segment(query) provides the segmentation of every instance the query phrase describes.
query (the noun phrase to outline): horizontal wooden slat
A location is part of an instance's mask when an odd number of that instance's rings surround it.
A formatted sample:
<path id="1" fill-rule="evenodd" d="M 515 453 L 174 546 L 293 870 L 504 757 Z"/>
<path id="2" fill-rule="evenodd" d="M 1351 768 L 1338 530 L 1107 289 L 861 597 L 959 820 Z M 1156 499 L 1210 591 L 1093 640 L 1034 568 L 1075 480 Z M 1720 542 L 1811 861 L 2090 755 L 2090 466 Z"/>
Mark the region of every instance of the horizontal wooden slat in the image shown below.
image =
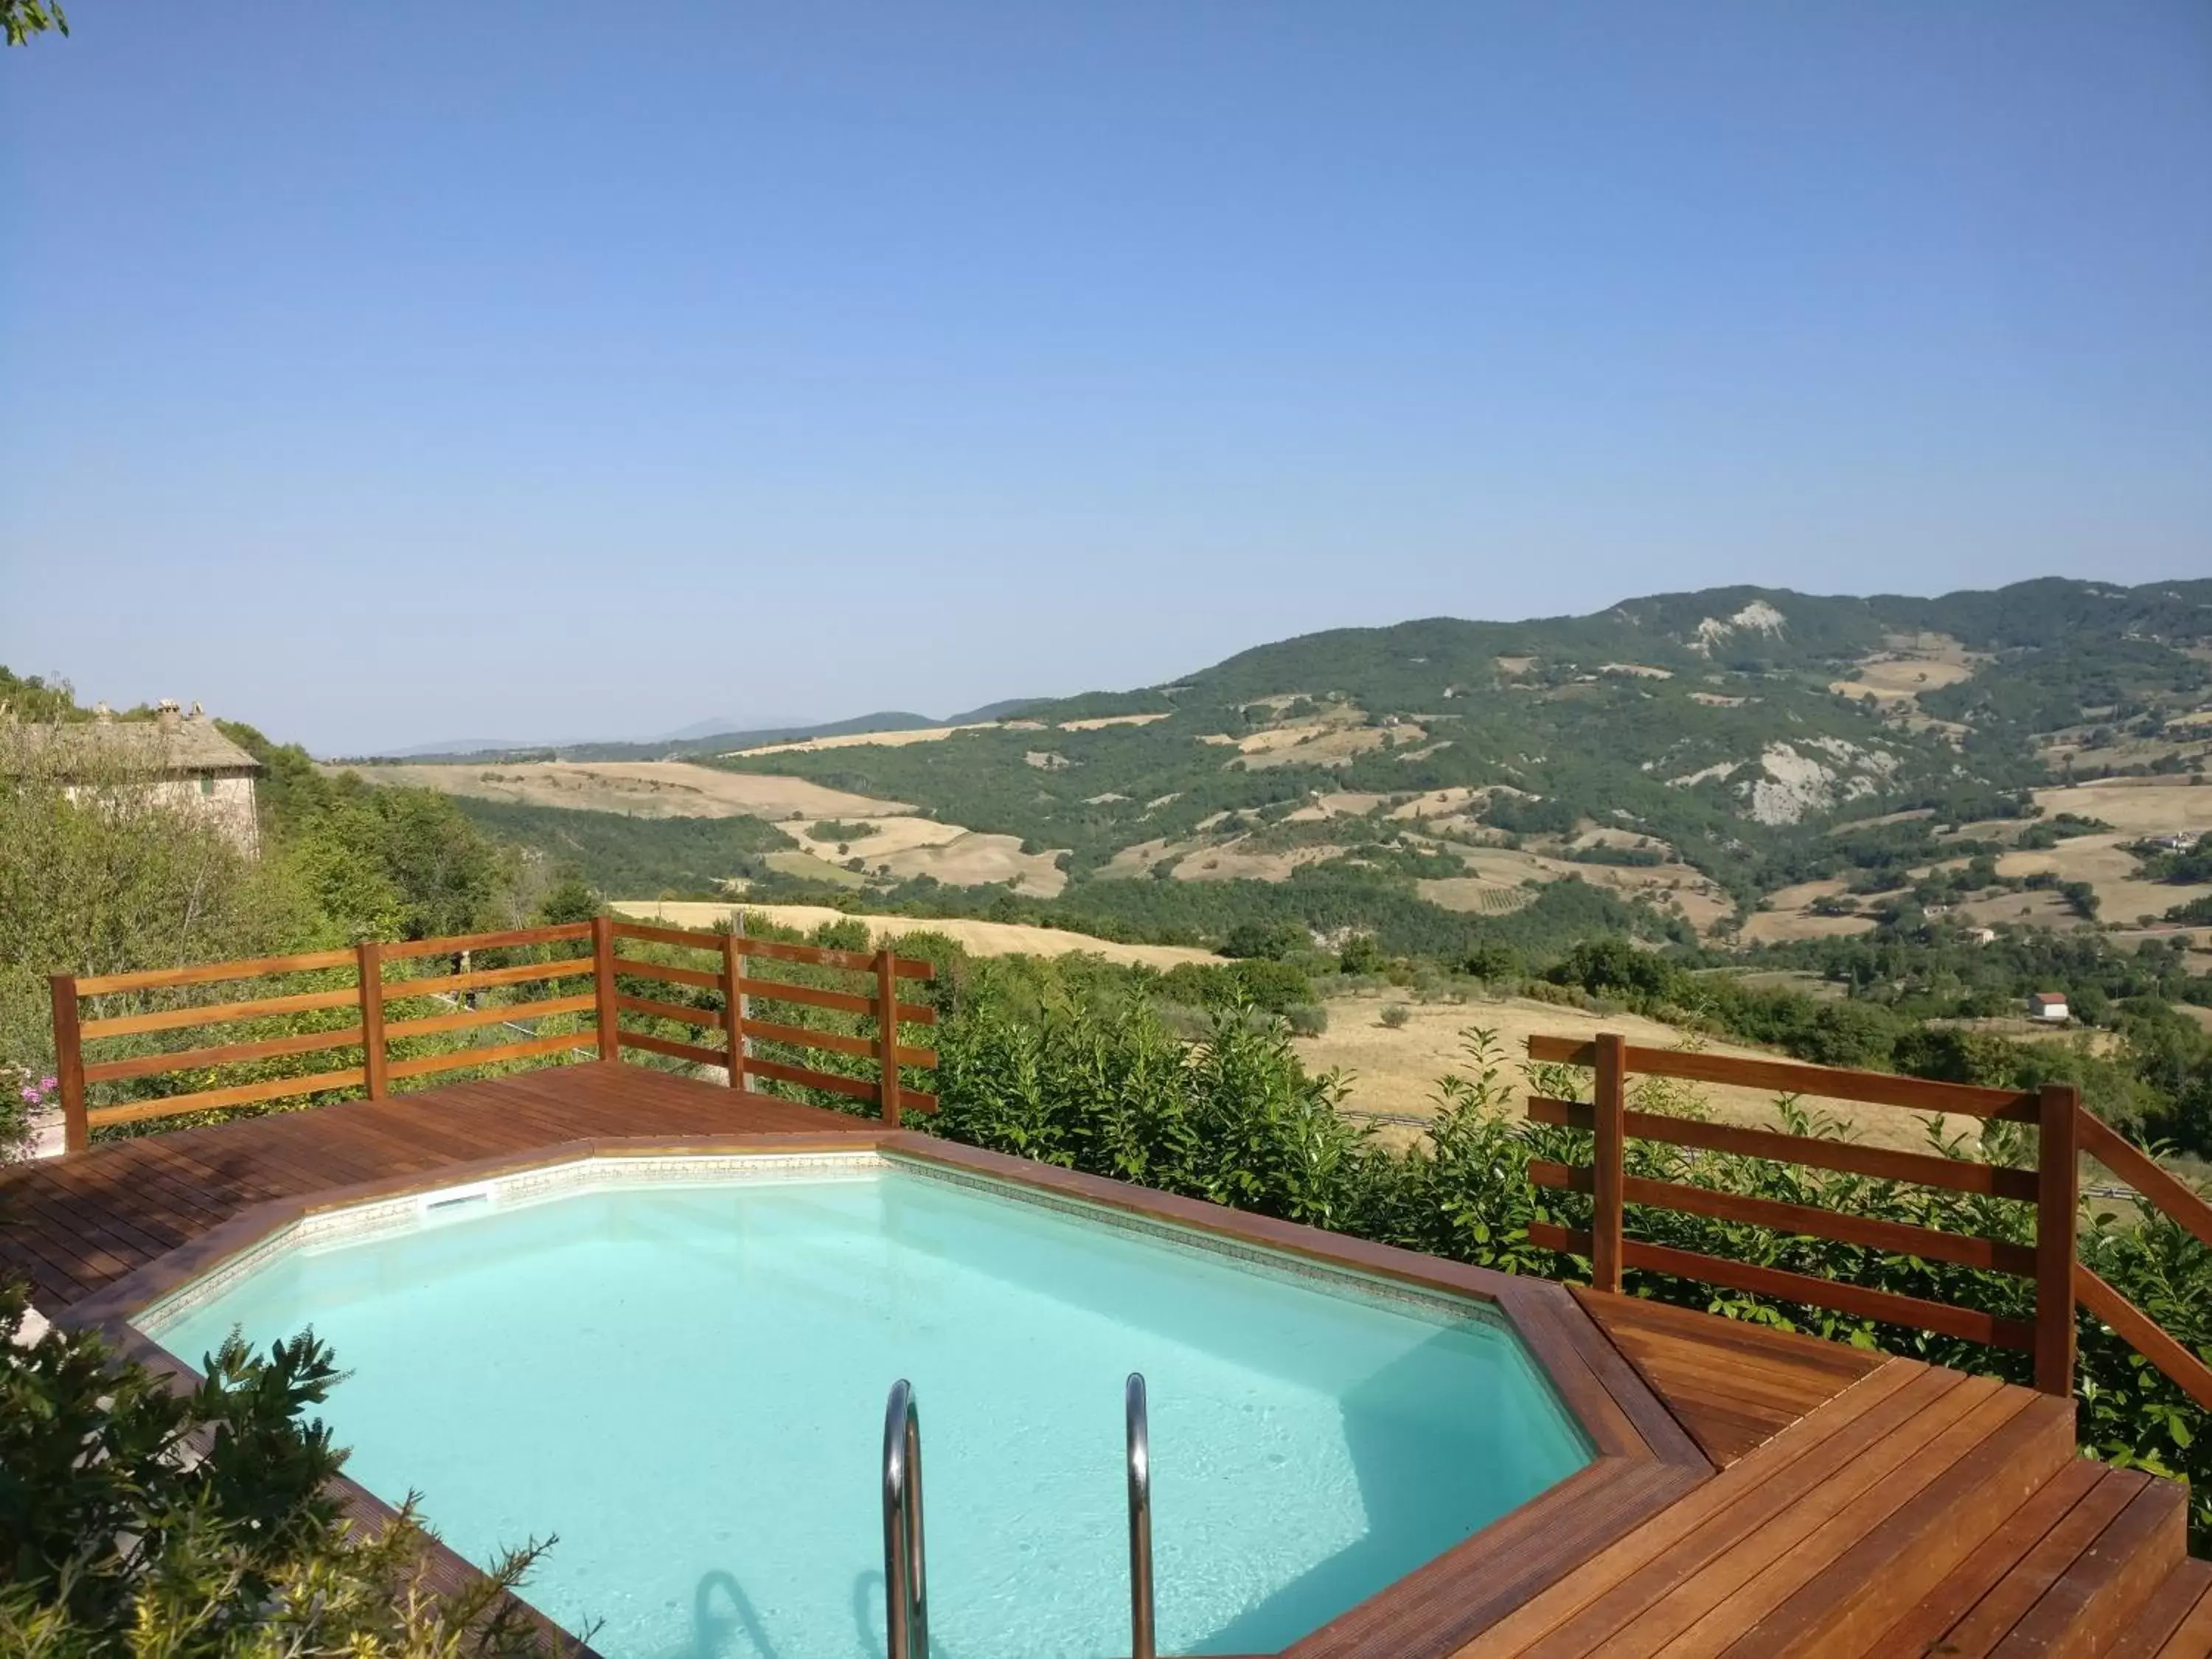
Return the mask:
<path id="1" fill-rule="evenodd" d="M 590 939 L 592 929 L 589 921 L 466 935 L 441 937 L 388 944 L 380 948 L 386 961 L 468 951 L 532 945 Z"/>
<path id="2" fill-rule="evenodd" d="M 407 1078 L 539 1055 L 568 1048 L 589 1049 L 592 1043 L 591 1033 L 578 1033 L 544 1036 L 503 1045 L 469 1048 L 391 1061 L 386 1068 L 391 1078 Z"/>
<path id="3" fill-rule="evenodd" d="M 816 1071 L 811 1068 L 748 1058 L 744 1068 L 746 1078 L 764 1078 L 811 1087 L 872 1102 L 878 1100 L 879 1091 L 877 1082 Z M 907 1097 L 902 1093 L 902 1103 Z"/>
<path id="4" fill-rule="evenodd" d="M 1826 1308 L 1851 1316 L 1930 1331 L 1994 1346 L 2028 1351 L 2033 1348 L 2033 1325 L 1941 1303 L 1632 1240 L 1623 1243 L 1623 1262 L 1627 1266 L 1791 1302 Z"/>
<path id="5" fill-rule="evenodd" d="M 359 995 L 357 988 L 348 988 L 251 1000 L 240 1000 L 161 1010 L 142 1014 L 83 1021 L 79 1034 L 86 1041 L 204 1024 L 216 1024 L 356 1005 Z"/>
<path id="6" fill-rule="evenodd" d="M 617 1007 L 623 1011 L 709 1029 L 721 1030 L 726 1022 L 720 1010 L 666 1002 L 617 992 L 616 998 Z"/>
<path id="7" fill-rule="evenodd" d="M 613 959 L 617 977 L 629 976 L 709 989 L 720 989 L 721 978 L 719 973 L 708 970 L 688 969 L 617 957 Z"/>
<path id="8" fill-rule="evenodd" d="M 744 1028 L 747 1038 L 830 1050 L 865 1057 L 875 1057 L 878 1053 L 877 1039 L 748 1019 Z M 936 1062 L 935 1049 L 901 1047 L 898 1057 L 900 1065 L 933 1068 Z"/>
<path id="9" fill-rule="evenodd" d="M 407 998 L 453 994 L 462 991 L 592 975 L 595 968 L 592 959 L 586 956 L 550 963 L 534 963 L 450 975 L 406 979 L 386 979 L 382 981 L 383 998 L 386 1002 Z"/>
<path id="10" fill-rule="evenodd" d="M 902 1111 L 919 1111 L 926 1115 L 933 1114 L 939 1110 L 939 1097 L 933 1093 L 902 1089 L 900 1092 L 900 1102 Z"/>
<path id="11" fill-rule="evenodd" d="M 876 1012 L 873 997 L 770 980 L 742 978 L 738 988 L 742 996 L 768 1000 L 779 1000 L 872 1015 Z M 896 1009 L 899 1023 L 933 1025 L 936 1022 L 936 1012 L 928 1006 L 901 1003 Z"/>
<path id="12" fill-rule="evenodd" d="M 358 1026 L 336 1030 L 314 1032 L 192 1050 L 175 1050 L 86 1065 L 83 1079 L 88 1084 L 167 1073 L 200 1069 L 233 1063 L 356 1045 L 364 1038 L 362 1029 Z"/>
<path id="13" fill-rule="evenodd" d="M 537 1000 L 477 1009 L 389 1024 L 385 1028 L 386 1039 L 390 1040 L 594 1010 L 597 997 L 588 993 L 564 998 Z"/>
<path id="14" fill-rule="evenodd" d="M 233 961 L 169 969 L 142 970 L 78 978 L 75 987 L 80 997 L 264 976 L 279 974 L 353 967 L 356 958 L 351 948 Z"/>
<path id="15" fill-rule="evenodd" d="M 94 1127 L 253 1103 L 289 1097 L 363 1085 L 366 1073 L 360 1068 L 344 1070 L 202 1091 L 128 1105 L 94 1109 L 88 1114 L 88 1123 Z"/>
<path id="16" fill-rule="evenodd" d="M 741 952 L 744 955 L 832 967 L 859 973 L 872 973 L 877 969 L 875 955 L 825 947 L 799 945 L 741 936 Z M 927 980 L 934 977 L 934 967 L 927 962 L 894 957 L 893 969 L 897 977 Z"/>
<path id="17" fill-rule="evenodd" d="M 1593 1247 L 1592 1236 L 1588 1231 L 1570 1229 L 1556 1224 L 1533 1220 L 1526 1229 L 1531 1242 L 1540 1247 L 1587 1258 L 1590 1256 Z"/>
<path id="18" fill-rule="evenodd" d="M 2081 1305 L 2136 1350 L 2201 1407 L 2212 1411 L 2212 1372 L 2195 1353 L 2171 1336 L 2109 1283 L 2088 1267 L 2077 1262 L 2074 1268 L 2075 1295 Z"/>
<path id="19" fill-rule="evenodd" d="M 1935 1081 L 1890 1073 L 1820 1066 L 1796 1062 L 1629 1045 L 1624 1052 L 1627 1073 L 1753 1088 L 1781 1094 L 1804 1095 L 2023 1122 L 2036 1122 L 2039 1108 L 2037 1094 Z M 1579 1066 L 1595 1065 L 1595 1043 L 1582 1040 L 1538 1035 L 1527 1039 L 1531 1060 Z"/>
<path id="20" fill-rule="evenodd" d="M 720 954 L 724 949 L 725 934 L 716 931 L 684 929 L 617 919 L 614 921 L 612 931 L 615 938 L 684 948 L 705 950 Z"/>
<path id="21" fill-rule="evenodd" d="M 2033 1172 L 1967 1160 L 1906 1152 L 1853 1143 L 1630 1110 L 1624 1115 L 1626 1132 L 1631 1136 L 1685 1146 L 1762 1158 L 2031 1203 L 2037 1200 L 2037 1181 Z M 1529 1121 L 1588 1130 L 1593 1126 L 1589 1104 L 1532 1095 L 1526 1104 Z"/>
<path id="22" fill-rule="evenodd" d="M 727 1056 L 723 1051 L 676 1041 L 624 1029 L 620 1031 L 618 1040 L 621 1047 L 644 1050 L 705 1066 L 726 1066 Z"/>
<path id="23" fill-rule="evenodd" d="M 1865 1247 L 1895 1255 L 1938 1261 L 2032 1278 L 2036 1271 L 2033 1249 L 1973 1235 L 1957 1234 L 1757 1197 L 1637 1176 L 1626 1176 L 1622 1191 L 1626 1201 Z M 1538 1159 L 1528 1166 L 1533 1184 L 1589 1193 L 1595 1184 L 1593 1170 Z"/>
<path id="24" fill-rule="evenodd" d="M 861 973 L 875 972 L 877 957 L 872 953 L 760 939 L 740 933 L 737 936 L 741 956 L 773 958 Z M 613 929 L 616 938 L 721 951 L 725 935 L 718 932 L 683 929 L 617 919 Z M 934 977 L 933 964 L 914 959 L 893 957 L 894 971 L 896 976 L 927 980 Z"/>
<path id="25" fill-rule="evenodd" d="M 2203 1242 L 2212 1246 L 2212 1206 L 2094 1115 L 2085 1110 L 2078 1114 L 2078 1148 L 2106 1166 L 2112 1174 Z"/>

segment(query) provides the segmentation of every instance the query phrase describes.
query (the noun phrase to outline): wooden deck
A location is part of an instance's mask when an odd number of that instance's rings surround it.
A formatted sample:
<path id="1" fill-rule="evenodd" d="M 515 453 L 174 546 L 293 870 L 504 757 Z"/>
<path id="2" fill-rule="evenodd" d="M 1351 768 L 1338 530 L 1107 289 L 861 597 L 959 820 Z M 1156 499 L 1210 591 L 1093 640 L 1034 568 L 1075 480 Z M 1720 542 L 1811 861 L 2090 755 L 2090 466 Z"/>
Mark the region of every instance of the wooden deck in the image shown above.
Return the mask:
<path id="1" fill-rule="evenodd" d="M 738 1093 L 639 1066 L 585 1063 L 98 1145 L 67 1158 L 0 1170 L 0 1274 L 21 1273 L 31 1280 L 34 1304 L 51 1311 L 82 1300 L 254 1206 L 279 1199 L 401 1177 L 578 1140 L 605 1137 L 877 1132 L 879 1124 L 748 1091 Z"/>
<path id="2" fill-rule="evenodd" d="M 1600 1442 L 1601 1462 L 1293 1647 L 1294 1659 L 1475 1659 L 1724 1656 L 2113 1656 L 2117 1659 L 2199 1659 L 2212 1653 L 2212 1565 L 2186 1558 L 2181 1488 L 2081 1459 L 2074 1451 L 2070 1402 L 1998 1382 L 1610 1294 L 1514 1280 L 1499 1296 Z M 881 1124 L 624 1065 L 591 1063 L 100 1146 L 66 1158 L 0 1171 L 0 1271 L 27 1273 L 42 1310 L 86 1316 L 189 1260 L 225 1251 L 275 1205 L 342 1188 L 388 1188 L 590 1142 L 887 1135 Z M 1443 1284 L 1478 1275 L 1468 1269 L 899 1133 L 884 1144 L 980 1169 L 1011 1171 L 1067 1193 Z"/>

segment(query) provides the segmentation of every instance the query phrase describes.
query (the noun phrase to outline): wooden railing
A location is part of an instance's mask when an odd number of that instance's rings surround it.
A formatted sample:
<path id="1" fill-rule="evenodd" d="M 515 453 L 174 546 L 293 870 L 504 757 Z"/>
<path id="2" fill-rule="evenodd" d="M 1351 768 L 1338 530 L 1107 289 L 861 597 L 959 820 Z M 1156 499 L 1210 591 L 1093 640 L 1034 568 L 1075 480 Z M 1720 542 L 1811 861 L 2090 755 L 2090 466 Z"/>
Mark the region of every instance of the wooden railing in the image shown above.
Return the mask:
<path id="1" fill-rule="evenodd" d="M 2212 1410 L 2212 1370 L 2077 1258 L 2080 1154 L 2087 1152 L 2154 1208 L 2212 1246 L 2212 1207 L 2081 1105 L 2070 1085 L 2021 1092 L 1788 1062 L 1640 1047 L 1609 1033 L 1590 1041 L 1537 1035 L 1528 1039 L 1531 1061 L 1591 1069 L 1589 1103 L 1532 1095 L 1526 1108 L 1530 1121 L 1590 1132 L 1591 1164 L 1532 1163 L 1534 1184 L 1589 1194 L 1593 1218 L 1587 1231 L 1542 1222 L 1529 1229 L 1534 1243 L 1590 1261 L 1595 1289 L 1619 1291 L 1624 1268 L 1641 1269 L 2033 1354 L 2035 1386 L 2051 1395 L 2071 1395 L 2076 1358 L 2075 1304 L 2086 1308 L 2202 1407 Z M 2037 1129 L 2035 1167 L 2024 1169 L 1634 1109 L 1626 1103 L 1632 1074 L 2027 1124 Z M 2033 1246 L 1627 1174 L 1625 1152 L 1630 1137 L 1679 1147 L 1740 1155 L 2034 1206 Z M 1628 1205 L 1669 1210 L 2031 1279 L 2035 1286 L 2033 1321 L 1632 1239 L 1625 1232 Z"/>
<path id="2" fill-rule="evenodd" d="M 94 1129 L 312 1096 L 386 1097 L 396 1083 L 453 1070 L 575 1054 L 612 1063 L 628 1048 L 726 1069 L 731 1088 L 743 1091 L 755 1080 L 794 1085 L 866 1103 L 894 1124 L 904 1111 L 935 1111 L 936 1096 L 902 1085 L 900 1067 L 933 1068 L 935 1051 L 896 1041 L 899 1024 L 934 1024 L 934 1009 L 900 1000 L 899 981 L 930 980 L 932 965 L 883 951 L 865 953 L 600 918 L 595 921 L 394 943 L 366 940 L 351 948 L 185 967 L 51 980 L 57 1070 L 68 1150 L 82 1150 Z M 90 1098 L 99 1086 L 307 1055 L 336 1054 L 343 1064 L 103 1104 Z M 151 1034 L 306 1018 L 311 1030 L 87 1059 L 87 1048 L 140 1047 Z M 753 1018 L 757 1000 L 840 1012 L 872 1023 L 872 1034 Z M 522 1040 L 418 1052 L 422 1040 L 496 1025 L 522 1026 Z M 747 967 L 753 963 L 790 964 L 866 980 L 861 990 L 800 982 Z M 764 1056 L 769 1054 L 839 1053 L 876 1061 L 866 1078 Z M 620 954 L 626 940 L 705 953 L 714 965 L 696 969 Z M 623 1024 L 623 1014 L 681 1023 L 721 1036 L 716 1042 L 684 1042 Z M 526 951 L 539 959 L 478 969 L 469 960 L 478 953 Z M 589 1014 L 589 1029 L 545 1033 L 524 1023 Z M 662 984 L 684 988 L 683 1002 L 635 994 Z M 244 986 L 246 994 L 188 1000 L 204 988 Z M 522 998 L 477 1006 L 485 992 L 508 997 L 527 988 Z M 431 1009 L 392 1018 L 393 1003 Z"/>

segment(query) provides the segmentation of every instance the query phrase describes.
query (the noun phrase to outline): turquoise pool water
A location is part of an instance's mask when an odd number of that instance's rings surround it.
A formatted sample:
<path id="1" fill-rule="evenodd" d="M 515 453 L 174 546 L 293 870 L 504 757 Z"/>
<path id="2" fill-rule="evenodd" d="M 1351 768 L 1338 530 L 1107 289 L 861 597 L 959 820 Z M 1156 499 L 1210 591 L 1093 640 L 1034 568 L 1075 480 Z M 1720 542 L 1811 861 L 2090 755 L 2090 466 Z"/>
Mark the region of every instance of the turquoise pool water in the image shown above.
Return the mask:
<path id="1" fill-rule="evenodd" d="M 879 1466 L 884 1396 L 895 1379 L 911 1378 L 922 1415 L 933 1650 L 939 1659 L 1082 1659 L 1128 1651 L 1121 1383 L 1136 1370 L 1150 1381 L 1160 1650 L 1184 1654 L 1271 1651 L 1312 1630 L 1589 1461 L 1583 1438 L 1511 1334 L 1456 1304 L 1372 1291 L 892 1165 L 720 1184 L 623 1186 L 475 1210 L 375 1237 L 287 1250 L 198 1308 L 147 1322 L 167 1347 L 195 1363 L 234 1325 L 261 1344 L 312 1324 L 350 1373 L 326 1408 L 355 1479 L 392 1501 L 416 1488 L 446 1540 L 475 1560 L 533 1534 L 560 1536 L 526 1594 L 615 1659 L 864 1659 L 884 1652 Z"/>

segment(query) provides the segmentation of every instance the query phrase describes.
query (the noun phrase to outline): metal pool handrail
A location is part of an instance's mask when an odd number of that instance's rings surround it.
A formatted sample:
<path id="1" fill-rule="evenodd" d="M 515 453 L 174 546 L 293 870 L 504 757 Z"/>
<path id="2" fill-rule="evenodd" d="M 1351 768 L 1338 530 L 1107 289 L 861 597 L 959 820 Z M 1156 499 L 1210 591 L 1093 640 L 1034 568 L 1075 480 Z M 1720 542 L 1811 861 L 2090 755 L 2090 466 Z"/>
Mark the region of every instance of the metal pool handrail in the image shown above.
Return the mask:
<path id="1" fill-rule="evenodd" d="M 1146 1380 L 1140 1372 L 1129 1375 L 1125 1389 L 1132 1625 L 1132 1659 L 1155 1659 L 1154 1607 L 1148 1418 Z"/>
<path id="2" fill-rule="evenodd" d="M 929 1659 L 919 1415 L 909 1381 L 900 1379 L 892 1388 L 888 1399 L 884 1435 L 883 1507 L 888 1659 Z"/>

